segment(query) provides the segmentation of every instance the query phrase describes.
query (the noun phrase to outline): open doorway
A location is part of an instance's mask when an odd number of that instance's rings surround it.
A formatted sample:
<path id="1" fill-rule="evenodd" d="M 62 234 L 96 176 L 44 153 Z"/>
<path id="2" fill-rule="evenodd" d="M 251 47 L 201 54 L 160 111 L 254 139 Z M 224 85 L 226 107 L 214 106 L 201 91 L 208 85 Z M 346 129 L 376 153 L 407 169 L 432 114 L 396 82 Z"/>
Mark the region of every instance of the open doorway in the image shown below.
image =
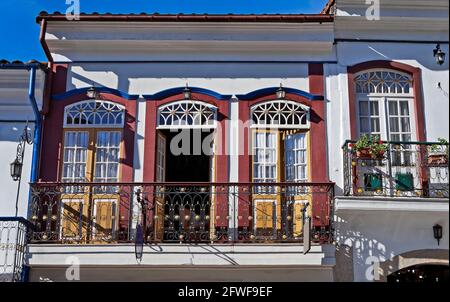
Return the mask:
<path id="1" fill-rule="evenodd" d="M 212 201 L 209 186 L 205 184 L 196 186 L 195 183 L 208 183 L 214 181 L 213 129 L 173 129 L 171 130 L 158 130 L 157 140 L 156 173 L 156 181 L 169 183 L 173 182 L 182 183 L 174 185 L 166 184 L 162 195 L 158 197 L 157 211 L 160 221 L 165 221 L 159 224 L 160 238 L 166 242 L 190 241 L 203 242 L 209 241 L 211 206 Z"/>
<path id="2" fill-rule="evenodd" d="M 212 130 L 188 129 L 174 131 L 164 130 L 160 132 L 166 137 L 165 147 L 166 149 L 166 177 L 165 181 L 170 182 L 208 182 L 213 181 L 212 168 L 213 161 L 212 158 L 211 145 L 202 148 L 203 141 L 207 146 L 207 141 L 212 132 Z M 183 150 L 182 154 L 177 153 Z M 179 150 L 170 150 L 174 148 Z"/>

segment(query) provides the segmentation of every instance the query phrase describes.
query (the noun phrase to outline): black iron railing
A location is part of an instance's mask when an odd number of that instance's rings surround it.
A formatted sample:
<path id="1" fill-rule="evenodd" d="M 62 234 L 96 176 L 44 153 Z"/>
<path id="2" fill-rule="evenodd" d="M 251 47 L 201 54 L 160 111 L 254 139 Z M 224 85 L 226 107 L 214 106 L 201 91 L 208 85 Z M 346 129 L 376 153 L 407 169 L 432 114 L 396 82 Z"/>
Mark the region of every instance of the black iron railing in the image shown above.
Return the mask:
<path id="1" fill-rule="evenodd" d="M 376 196 L 405 197 L 444 198 L 449 198 L 448 144 L 444 143 L 416 142 L 385 142 L 387 149 L 384 153 L 372 154 L 356 152 L 354 147 L 355 141 L 346 141 L 343 146 L 344 162 L 344 194 L 348 196 Z"/>
<path id="2" fill-rule="evenodd" d="M 18 282 L 25 281 L 26 277 L 25 255 L 26 249 L 28 231 L 29 231 L 30 224 L 26 219 L 19 217 L 0 217 L 0 282 Z"/>
<path id="3" fill-rule="evenodd" d="M 32 213 L 30 220 L 34 226 L 31 242 L 80 243 L 108 243 L 133 241 L 136 229 L 143 229 L 145 242 L 209 242 L 219 243 L 240 242 L 303 242 L 305 221 L 312 220 L 310 231 L 312 240 L 318 242 L 328 242 L 332 240 L 332 206 L 334 185 L 330 183 L 260 183 L 256 184 L 180 183 L 37 183 L 31 185 L 32 195 Z"/>

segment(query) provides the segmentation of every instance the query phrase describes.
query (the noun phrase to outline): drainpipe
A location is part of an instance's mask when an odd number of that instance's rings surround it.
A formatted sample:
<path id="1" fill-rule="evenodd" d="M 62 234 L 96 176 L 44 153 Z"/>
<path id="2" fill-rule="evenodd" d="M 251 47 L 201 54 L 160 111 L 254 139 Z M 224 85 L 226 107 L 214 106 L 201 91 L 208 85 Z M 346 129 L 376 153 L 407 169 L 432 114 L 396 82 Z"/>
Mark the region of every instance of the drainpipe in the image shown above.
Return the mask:
<path id="1" fill-rule="evenodd" d="M 34 141 L 32 155 L 32 162 L 31 171 L 30 182 L 33 183 L 37 181 L 38 174 L 39 160 L 39 153 L 41 141 L 41 135 L 42 117 L 39 111 L 36 99 L 35 98 L 36 69 L 36 66 L 31 66 L 30 70 L 29 89 L 28 95 L 30 103 L 32 107 L 35 118 L 35 124 L 34 135 L 33 137 Z"/>

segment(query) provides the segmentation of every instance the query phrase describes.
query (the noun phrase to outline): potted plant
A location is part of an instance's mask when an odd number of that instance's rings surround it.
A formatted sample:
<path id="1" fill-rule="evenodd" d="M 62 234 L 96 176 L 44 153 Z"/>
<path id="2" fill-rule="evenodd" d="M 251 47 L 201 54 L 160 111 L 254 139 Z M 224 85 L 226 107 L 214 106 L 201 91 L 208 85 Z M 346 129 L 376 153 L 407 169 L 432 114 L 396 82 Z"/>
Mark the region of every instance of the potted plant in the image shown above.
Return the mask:
<path id="1" fill-rule="evenodd" d="M 357 142 L 351 145 L 352 151 L 355 154 L 357 158 L 364 159 L 380 159 L 384 158 L 385 153 L 387 149 L 387 145 L 381 141 L 379 136 L 377 135 L 372 136 L 368 135 L 364 135 L 359 138 Z"/>
<path id="2" fill-rule="evenodd" d="M 448 147 L 448 142 L 447 140 L 442 138 L 438 138 L 438 143 L 436 144 L 432 144 L 430 147 L 429 145 L 428 164 L 431 165 L 448 165 L 449 152 Z"/>

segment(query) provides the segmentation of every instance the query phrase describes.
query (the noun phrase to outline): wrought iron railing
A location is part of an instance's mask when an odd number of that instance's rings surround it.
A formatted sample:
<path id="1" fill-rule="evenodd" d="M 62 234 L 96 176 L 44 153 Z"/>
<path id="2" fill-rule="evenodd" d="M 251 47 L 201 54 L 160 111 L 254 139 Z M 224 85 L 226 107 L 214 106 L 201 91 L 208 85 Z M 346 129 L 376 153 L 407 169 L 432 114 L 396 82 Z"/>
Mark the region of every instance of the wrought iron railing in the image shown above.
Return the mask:
<path id="1" fill-rule="evenodd" d="M 25 281 L 26 277 L 25 256 L 25 252 L 27 241 L 27 237 L 30 225 L 28 221 L 20 217 L 0 217 L 0 282 L 16 282 Z"/>
<path id="2" fill-rule="evenodd" d="M 31 184 L 32 198 L 32 213 L 30 219 L 34 226 L 31 242 L 60 243 L 108 243 L 133 241 L 136 229 L 143 230 L 145 242 L 205 242 L 212 243 L 257 242 L 303 242 L 305 221 L 312 220 L 308 233 L 314 242 L 330 242 L 332 238 L 332 207 L 334 184 L 330 183 L 260 183 L 256 184 L 180 183 L 37 183 Z"/>
<path id="3" fill-rule="evenodd" d="M 344 162 L 344 195 L 363 196 L 417 197 L 432 198 L 449 198 L 449 185 L 448 144 L 444 143 L 414 142 L 385 142 L 387 149 L 383 154 L 359 154 L 354 147 L 355 141 L 346 141 L 343 146 Z"/>

